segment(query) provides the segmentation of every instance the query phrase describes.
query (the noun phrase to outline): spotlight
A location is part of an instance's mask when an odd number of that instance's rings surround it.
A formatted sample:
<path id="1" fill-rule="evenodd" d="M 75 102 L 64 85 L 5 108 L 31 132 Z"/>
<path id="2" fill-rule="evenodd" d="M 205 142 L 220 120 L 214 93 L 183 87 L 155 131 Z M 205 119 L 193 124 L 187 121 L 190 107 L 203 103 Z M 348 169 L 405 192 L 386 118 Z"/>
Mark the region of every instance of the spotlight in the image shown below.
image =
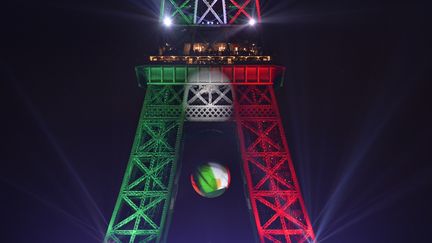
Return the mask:
<path id="1" fill-rule="evenodd" d="M 256 20 L 252 18 L 248 20 L 250 21 L 247 23 L 251 26 L 254 26 L 256 24 Z"/>
<path id="2" fill-rule="evenodd" d="M 170 27 L 172 24 L 172 19 L 169 17 L 165 17 L 163 20 L 163 24 L 168 27 Z"/>

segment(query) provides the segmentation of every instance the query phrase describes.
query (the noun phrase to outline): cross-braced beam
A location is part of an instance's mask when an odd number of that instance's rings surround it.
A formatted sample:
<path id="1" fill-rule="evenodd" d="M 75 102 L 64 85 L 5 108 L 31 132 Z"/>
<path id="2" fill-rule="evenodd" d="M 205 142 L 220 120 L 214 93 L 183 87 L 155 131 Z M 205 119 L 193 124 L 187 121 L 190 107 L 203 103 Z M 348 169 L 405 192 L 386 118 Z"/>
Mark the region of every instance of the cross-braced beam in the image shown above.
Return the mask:
<path id="1" fill-rule="evenodd" d="M 250 19 L 254 19 L 256 21 L 261 21 L 260 4 L 259 0 L 161 0 L 160 13 L 160 18 L 161 22 L 165 17 L 170 17 L 175 25 L 191 25 L 212 24 L 216 25 L 237 24 L 247 24 Z"/>
<path id="2" fill-rule="evenodd" d="M 188 85 L 186 89 L 185 98 L 186 116 L 186 120 L 191 121 L 226 121 L 230 119 L 233 113 L 233 109 L 232 92 L 230 85 L 210 84 L 203 85 Z"/>
<path id="3" fill-rule="evenodd" d="M 176 25 L 177 24 L 182 24 L 189 25 L 193 24 L 193 19 L 194 9 L 192 6 L 192 0 L 161 0 L 160 14 L 160 18 L 161 22 L 165 17 L 170 17 Z"/>
<path id="4" fill-rule="evenodd" d="M 209 0 L 212 2 L 210 2 L 206 0 L 195 0 L 194 23 L 195 24 L 209 23 L 216 24 L 226 24 L 227 22 L 226 13 L 226 9 L 225 0 Z M 205 6 L 204 11 L 199 11 L 201 10 L 200 5 L 204 5 Z M 215 8 L 218 7 L 219 13 Z M 209 16 L 210 12 L 212 14 Z"/>
<path id="5" fill-rule="evenodd" d="M 183 123 L 183 113 L 182 104 L 184 91 L 182 86 L 168 86 L 149 86 L 147 92 L 130 158 L 112 217 L 106 235 L 105 242 L 157 242 L 162 238 L 170 204 L 174 177 L 178 155 L 179 145 Z"/>
<path id="6" fill-rule="evenodd" d="M 259 0 L 229 0 L 230 2 L 230 6 L 228 14 L 227 13 L 229 20 L 228 24 L 234 24 L 238 22 L 246 22 L 252 19 L 256 20 L 257 21 L 261 21 L 260 5 Z M 243 18 L 247 21 L 239 21 L 239 17 L 245 17 Z"/>
<path id="7" fill-rule="evenodd" d="M 260 241 L 265 242 L 287 242 L 292 243 L 313 242 L 315 238 L 307 211 L 306 211 L 284 134 L 272 86 L 268 85 L 258 86 L 236 86 L 234 93 L 234 104 L 235 116 L 243 161 L 243 169 L 247 179 L 249 195 Z"/>

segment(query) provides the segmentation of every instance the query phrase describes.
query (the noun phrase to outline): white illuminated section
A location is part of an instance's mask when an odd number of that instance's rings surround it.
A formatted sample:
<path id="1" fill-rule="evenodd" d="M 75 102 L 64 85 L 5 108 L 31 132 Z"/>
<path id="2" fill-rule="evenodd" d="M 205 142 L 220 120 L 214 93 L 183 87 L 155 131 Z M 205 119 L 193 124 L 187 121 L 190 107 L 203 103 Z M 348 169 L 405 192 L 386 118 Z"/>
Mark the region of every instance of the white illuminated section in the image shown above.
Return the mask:
<path id="1" fill-rule="evenodd" d="M 202 68 L 197 72 L 191 73 L 188 77 L 185 94 L 187 96 L 183 104 L 186 109 L 186 120 L 191 121 L 205 122 L 220 121 L 227 121 L 234 115 L 233 98 L 232 93 L 233 93 L 229 78 L 221 71 L 206 68 Z"/>
<path id="2" fill-rule="evenodd" d="M 173 23 L 171 18 L 170 17 L 166 17 L 163 19 L 163 23 L 166 27 L 170 27 Z"/>
<path id="3" fill-rule="evenodd" d="M 256 24 L 256 20 L 253 18 L 251 18 L 248 23 L 250 26 L 254 26 Z"/>

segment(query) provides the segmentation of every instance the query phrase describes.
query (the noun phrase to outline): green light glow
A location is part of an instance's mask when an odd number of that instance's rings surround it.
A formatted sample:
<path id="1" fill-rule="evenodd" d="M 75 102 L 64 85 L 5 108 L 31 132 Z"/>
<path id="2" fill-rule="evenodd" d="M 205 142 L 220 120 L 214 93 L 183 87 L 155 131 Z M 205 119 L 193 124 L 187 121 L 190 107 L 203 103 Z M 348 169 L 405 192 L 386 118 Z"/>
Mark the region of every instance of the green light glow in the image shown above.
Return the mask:
<path id="1" fill-rule="evenodd" d="M 162 20 L 166 17 L 170 17 L 176 21 L 178 21 L 173 24 L 187 25 L 189 25 L 193 24 L 193 12 L 191 0 L 182 1 L 176 0 L 162 0 L 161 3 L 160 20 Z M 168 5 L 172 12 L 170 12 L 166 11 L 166 5 L 167 7 Z"/>
<path id="2" fill-rule="evenodd" d="M 180 85 L 175 86 L 171 85 L 157 86 L 149 85 L 147 91 L 130 157 L 113 214 L 106 233 L 105 242 L 138 242 L 161 241 L 169 214 L 169 206 L 171 201 L 174 178 L 178 156 L 180 139 L 182 134 L 184 115 L 182 103 L 184 88 Z"/>

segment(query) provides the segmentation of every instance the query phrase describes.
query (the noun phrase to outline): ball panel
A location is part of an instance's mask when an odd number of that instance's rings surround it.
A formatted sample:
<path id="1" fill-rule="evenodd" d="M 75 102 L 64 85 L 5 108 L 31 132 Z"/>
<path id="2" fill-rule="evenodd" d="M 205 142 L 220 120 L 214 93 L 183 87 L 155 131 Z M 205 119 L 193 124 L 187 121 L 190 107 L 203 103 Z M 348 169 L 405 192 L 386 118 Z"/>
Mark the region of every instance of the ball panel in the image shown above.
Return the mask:
<path id="1" fill-rule="evenodd" d="M 216 179 L 213 173 L 212 168 L 208 165 L 203 165 L 205 166 L 200 166 L 197 171 L 198 185 L 202 192 L 207 193 L 211 192 L 217 189 L 217 184 Z"/>
<path id="2" fill-rule="evenodd" d="M 221 195 L 225 192 L 229 185 L 230 181 L 230 174 L 229 170 L 225 167 L 219 164 L 215 163 L 205 163 L 207 164 L 200 165 L 190 177 L 192 186 L 195 191 L 200 195 L 204 197 L 211 198 L 217 197 Z"/>

